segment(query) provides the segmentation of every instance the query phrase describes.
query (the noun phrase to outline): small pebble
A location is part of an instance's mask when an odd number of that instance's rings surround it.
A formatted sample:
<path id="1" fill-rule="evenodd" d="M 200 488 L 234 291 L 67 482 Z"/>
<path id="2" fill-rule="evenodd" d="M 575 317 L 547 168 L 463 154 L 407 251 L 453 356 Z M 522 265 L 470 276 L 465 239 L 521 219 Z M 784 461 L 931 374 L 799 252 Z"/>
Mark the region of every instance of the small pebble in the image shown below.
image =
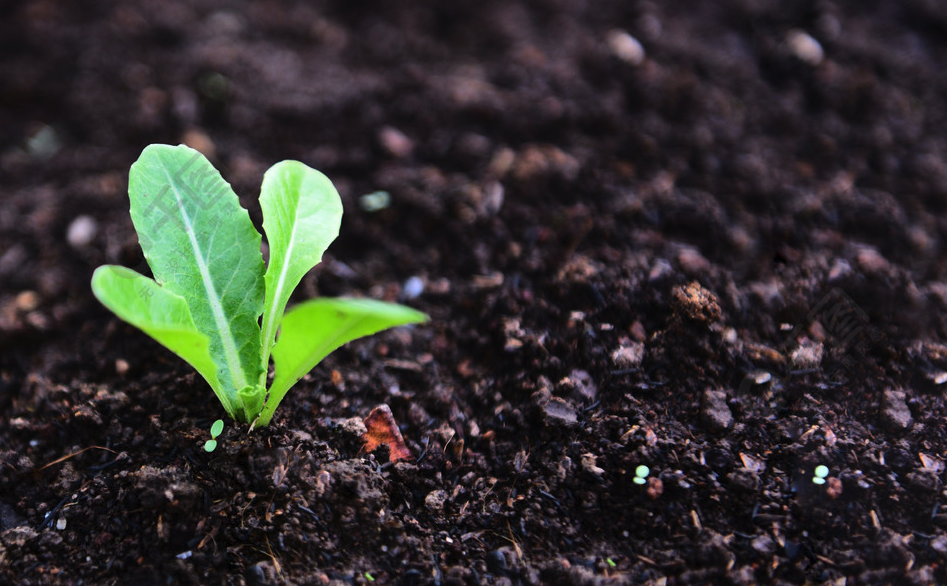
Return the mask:
<path id="1" fill-rule="evenodd" d="M 412 276 L 406 280 L 403 286 L 403 295 L 404 299 L 415 299 L 423 293 L 424 289 L 424 282 L 420 277 Z"/>
<path id="2" fill-rule="evenodd" d="M 123 359 L 117 359 L 115 362 L 115 370 L 117 374 L 121 375 L 125 375 L 128 371 L 130 367 L 129 363 Z"/>
<path id="3" fill-rule="evenodd" d="M 387 126 L 381 129 L 378 134 L 378 141 L 382 148 L 390 155 L 396 158 L 406 158 L 412 154 L 414 147 L 413 141 L 401 131 L 393 127 Z"/>
<path id="4" fill-rule="evenodd" d="M 595 454 L 586 453 L 581 455 L 581 467 L 586 471 L 599 476 L 604 474 L 605 470 L 597 466 Z"/>
<path id="5" fill-rule="evenodd" d="M 704 392 L 701 410 L 701 419 L 705 426 L 711 430 L 717 432 L 722 432 L 727 430 L 733 425 L 733 416 L 727 404 L 727 399 L 725 391 L 715 390 L 708 390 Z"/>
<path id="6" fill-rule="evenodd" d="M 935 551 L 943 558 L 947 558 L 947 535 L 941 534 L 933 539 L 930 543 L 930 547 Z"/>
<path id="7" fill-rule="evenodd" d="M 641 64 L 645 58 L 645 50 L 641 43 L 635 38 L 625 31 L 617 29 L 614 29 L 608 32 L 606 39 L 609 48 L 613 55 L 625 62 L 636 66 Z"/>
<path id="8" fill-rule="evenodd" d="M 560 381 L 557 387 L 560 390 L 560 394 L 567 392 L 577 399 L 590 401 L 595 399 L 598 393 L 598 389 L 590 374 L 586 371 L 578 369 L 571 371 L 569 376 Z"/>
<path id="9" fill-rule="evenodd" d="M 442 490 L 434 490 L 425 497 L 425 506 L 432 511 L 439 511 L 443 508 L 448 498 L 446 491 Z"/>
<path id="10" fill-rule="evenodd" d="M 824 57 L 824 50 L 819 42 L 806 32 L 796 29 L 788 31 L 786 39 L 790 49 L 795 56 L 802 61 L 810 65 L 815 66 L 819 65 L 822 61 Z"/>
<path id="11" fill-rule="evenodd" d="M 639 342 L 634 342 L 627 345 L 623 345 L 612 352 L 611 358 L 614 364 L 621 368 L 628 368 L 637 367 L 642 361 L 645 351 L 644 344 Z"/>
<path id="12" fill-rule="evenodd" d="M 891 271 L 889 262 L 879 253 L 877 249 L 867 246 L 860 248 L 856 256 L 857 264 L 866 272 L 872 274 L 885 274 Z"/>
<path id="13" fill-rule="evenodd" d="M 67 525 L 67 521 L 64 517 L 60 517 L 57 521 L 56 524 L 56 528 L 61 531 L 65 529 Z"/>
<path id="14" fill-rule="evenodd" d="M 181 141 L 182 143 L 196 150 L 209 159 L 214 159 L 216 155 L 216 145 L 210 136 L 205 132 L 196 128 L 192 128 L 184 132 Z"/>
<path id="15" fill-rule="evenodd" d="M 792 351 L 791 360 L 793 367 L 800 369 L 808 369 L 817 368 L 821 362 L 823 357 L 823 345 L 819 343 L 805 343 L 800 345 Z"/>
<path id="16" fill-rule="evenodd" d="M 40 303 L 40 296 L 34 291 L 27 290 L 18 294 L 15 299 L 15 305 L 17 310 L 26 313 L 30 312 L 38 308 Z"/>
<path id="17" fill-rule="evenodd" d="M 733 489 L 744 492 L 749 493 L 757 491 L 759 487 L 759 479 L 757 475 L 753 470 L 743 467 L 735 470 L 727 475 L 728 486 Z"/>
<path id="18" fill-rule="evenodd" d="M 722 310 L 715 295 L 695 281 L 686 286 L 676 286 L 672 292 L 672 304 L 677 314 L 699 323 L 710 324 L 722 320 Z"/>
<path id="19" fill-rule="evenodd" d="M 927 468 L 920 468 L 908 473 L 905 478 L 905 483 L 908 487 L 917 492 L 923 494 L 933 494 L 937 492 L 939 488 L 939 482 L 938 477 L 935 471 Z"/>
<path id="20" fill-rule="evenodd" d="M 553 397 L 543 405 L 543 413 L 546 425 L 567 426 L 573 425 L 577 423 L 577 414 L 574 408 L 561 398 L 557 397 Z"/>
<path id="21" fill-rule="evenodd" d="M 98 228 L 96 220 L 92 217 L 87 215 L 80 215 L 73 220 L 68 227 L 67 232 L 67 242 L 74 248 L 81 248 L 91 243 L 96 236 Z"/>
<path id="22" fill-rule="evenodd" d="M 391 197 L 388 191 L 376 191 L 371 193 L 363 195 L 359 198 L 359 205 L 363 211 L 371 213 L 380 211 L 389 207 L 391 203 Z"/>
<path id="23" fill-rule="evenodd" d="M 39 159 L 46 159 L 51 157 L 56 154 L 62 146 L 61 141 L 55 129 L 48 125 L 43 125 L 33 134 L 26 139 L 26 149 L 30 156 Z"/>
<path id="24" fill-rule="evenodd" d="M 767 558 L 773 555 L 778 549 L 776 542 L 767 534 L 763 533 L 754 538 L 751 542 L 751 548 L 760 555 Z"/>
<path id="25" fill-rule="evenodd" d="M 907 432 L 913 425 L 913 419 L 910 410 L 905 401 L 906 396 L 904 391 L 887 390 L 883 393 L 882 402 L 882 421 L 891 431 L 898 432 Z"/>

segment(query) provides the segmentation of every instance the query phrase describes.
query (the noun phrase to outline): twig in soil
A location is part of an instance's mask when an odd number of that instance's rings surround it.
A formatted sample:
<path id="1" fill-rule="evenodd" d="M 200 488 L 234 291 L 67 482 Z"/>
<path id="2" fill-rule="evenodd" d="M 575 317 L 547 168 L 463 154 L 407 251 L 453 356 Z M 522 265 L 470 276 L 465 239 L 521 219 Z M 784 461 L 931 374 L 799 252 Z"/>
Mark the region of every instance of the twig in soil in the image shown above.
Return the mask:
<path id="1" fill-rule="evenodd" d="M 69 454 L 51 462 L 39 468 L 34 470 L 34 474 L 42 471 L 49 467 L 63 462 L 92 449 L 98 449 L 108 451 L 114 454 L 118 453 L 109 448 L 100 446 L 89 446 L 71 454 Z"/>
<path id="2" fill-rule="evenodd" d="M 692 519 L 693 525 L 698 531 L 702 530 L 702 525 L 700 521 L 699 517 L 696 511 L 692 509 L 690 512 Z"/>
<path id="3" fill-rule="evenodd" d="M 266 536 L 266 543 L 268 552 L 273 564 L 276 571 L 278 577 L 282 576 L 281 565 L 273 553 L 271 545 L 268 536 Z"/>
<path id="4" fill-rule="evenodd" d="M 514 549 L 518 559 L 522 559 L 523 555 L 522 551 L 519 546 L 515 539 L 508 519 L 507 520 L 508 531 L 510 535 L 509 540 L 513 545 Z"/>

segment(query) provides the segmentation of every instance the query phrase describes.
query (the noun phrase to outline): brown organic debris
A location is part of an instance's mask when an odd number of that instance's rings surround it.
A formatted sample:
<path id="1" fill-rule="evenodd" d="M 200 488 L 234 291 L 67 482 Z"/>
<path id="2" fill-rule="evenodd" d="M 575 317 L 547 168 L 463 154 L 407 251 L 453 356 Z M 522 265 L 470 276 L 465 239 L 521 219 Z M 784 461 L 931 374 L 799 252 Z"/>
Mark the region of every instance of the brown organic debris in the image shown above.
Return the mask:
<path id="1" fill-rule="evenodd" d="M 406 445 L 389 407 L 383 404 L 374 408 L 364 420 L 366 431 L 363 437 L 365 444 L 363 451 L 367 453 L 374 452 L 379 446 L 386 445 L 389 449 L 389 462 L 414 459 L 411 453 Z"/>

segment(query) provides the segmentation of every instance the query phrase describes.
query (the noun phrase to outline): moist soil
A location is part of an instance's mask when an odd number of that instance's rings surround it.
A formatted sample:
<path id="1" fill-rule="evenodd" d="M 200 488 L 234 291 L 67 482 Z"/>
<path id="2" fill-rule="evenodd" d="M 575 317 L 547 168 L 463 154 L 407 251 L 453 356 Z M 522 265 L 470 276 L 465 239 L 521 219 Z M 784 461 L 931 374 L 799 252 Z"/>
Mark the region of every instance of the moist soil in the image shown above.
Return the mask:
<path id="1" fill-rule="evenodd" d="M 7 1 L 0 10 L 0 582 L 12 584 L 947 584 L 947 512 L 942 511 L 945 460 L 947 158 L 947 4 L 931 1 L 606 1 L 302 2 Z M 128 215 L 127 170 L 147 143 L 190 143 L 216 162 L 259 227 L 258 187 L 267 166 L 290 157 L 320 169 L 336 181 L 346 209 L 340 237 L 293 297 L 366 296 L 404 302 L 429 313 L 431 322 L 359 340 L 335 352 L 294 388 L 267 429 L 228 422 L 214 453 L 202 449 L 213 421 L 226 415 L 208 387 L 186 364 L 103 308 L 89 291 L 92 270 L 108 262 L 147 271 Z M 390 407 L 412 457 L 392 462 L 393 448 L 364 449 L 364 419 L 378 404 Z"/>

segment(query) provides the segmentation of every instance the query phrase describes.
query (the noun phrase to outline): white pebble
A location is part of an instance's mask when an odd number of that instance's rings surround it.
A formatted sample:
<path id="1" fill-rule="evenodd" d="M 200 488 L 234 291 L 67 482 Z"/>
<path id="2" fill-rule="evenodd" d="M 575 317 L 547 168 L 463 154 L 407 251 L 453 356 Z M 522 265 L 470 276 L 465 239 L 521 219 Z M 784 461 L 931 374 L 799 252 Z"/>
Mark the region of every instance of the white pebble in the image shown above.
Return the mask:
<path id="1" fill-rule="evenodd" d="M 788 32 L 786 39 L 790 49 L 797 58 L 810 65 L 815 66 L 821 63 L 824 57 L 824 51 L 820 43 L 814 38 L 807 33 L 797 29 Z"/>
<path id="2" fill-rule="evenodd" d="M 406 280 L 403 286 L 403 295 L 405 299 L 412 299 L 416 298 L 422 294 L 424 289 L 424 283 L 422 279 L 416 276 L 412 276 Z"/>
<path id="3" fill-rule="evenodd" d="M 61 531 L 65 529 L 67 525 L 67 521 L 64 517 L 60 517 L 57 521 L 56 524 L 56 528 Z"/>
<path id="4" fill-rule="evenodd" d="M 628 33 L 622 30 L 615 29 L 608 32 L 606 40 L 610 50 L 618 58 L 632 65 L 639 65 L 644 61 L 645 55 L 645 50 L 641 43 L 635 38 Z"/>
<path id="5" fill-rule="evenodd" d="M 96 235 L 98 226 L 96 220 L 90 216 L 86 215 L 82 215 L 75 218 L 70 224 L 67 230 L 67 242 L 74 248 L 81 248 L 91 243 Z"/>
<path id="6" fill-rule="evenodd" d="M 371 193 L 360 196 L 359 201 L 360 207 L 365 211 L 371 213 L 380 211 L 389 207 L 391 203 L 391 195 L 386 191 L 376 191 Z"/>

